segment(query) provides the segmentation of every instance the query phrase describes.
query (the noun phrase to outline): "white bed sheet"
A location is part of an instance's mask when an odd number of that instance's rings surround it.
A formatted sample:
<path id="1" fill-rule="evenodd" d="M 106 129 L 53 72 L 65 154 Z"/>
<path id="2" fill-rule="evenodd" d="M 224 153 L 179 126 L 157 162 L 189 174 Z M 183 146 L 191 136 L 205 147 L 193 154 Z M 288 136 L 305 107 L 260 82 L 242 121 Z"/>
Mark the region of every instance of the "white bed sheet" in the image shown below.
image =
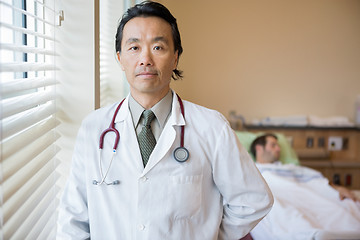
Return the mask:
<path id="1" fill-rule="evenodd" d="M 251 232 L 252 237 L 256 240 L 267 240 L 276 239 L 280 240 L 315 239 L 360 239 L 360 203 L 347 199 L 341 201 L 337 191 L 330 186 L 327 179 L 322 176 L 321 173 L 312 169 L 288 164 L 284 165 L 280 163 L 276 164 L 257 164 L 258 167 L 269 186 L 274 196 L 274 206 L 270 212 Z"/>

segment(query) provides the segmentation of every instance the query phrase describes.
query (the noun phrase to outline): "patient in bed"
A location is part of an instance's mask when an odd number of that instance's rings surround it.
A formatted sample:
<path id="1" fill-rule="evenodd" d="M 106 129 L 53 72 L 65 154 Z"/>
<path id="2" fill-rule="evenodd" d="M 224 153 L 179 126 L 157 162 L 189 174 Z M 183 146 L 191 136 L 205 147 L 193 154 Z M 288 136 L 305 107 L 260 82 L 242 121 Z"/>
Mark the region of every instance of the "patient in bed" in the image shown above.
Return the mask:
<path id="1" fill-rule="evenodd" d="M 270 212 L 253 230 L 250 235 L 256 240 L 263 239 L 360 239 L 360 201 L 353 192 L 344 187 L 330 184 L 328 180 L 319 172 L 309 168 L 291 164 L 283 164 L 279 161 L 280 155 L 280 147 L 276 136 L 272 134 L 266 134 L 255 139 L 249 149 L 256 159 L 256 163 L 260 171 L 267 182 L 274 196 L 275 201 L 273 208 Z"/>
<path id="2" fill-rule="evenodd" d="M 285 168 L 289 169 L 290 167 L 294 172 L 295 170 L 294 166 L 282 166 L 282 163 L 279 161 L 280 157 L 280 153 L 281 149 L 277 139 L 276 135 L 272 134 L 266 134 L 256 138 L 250 146 L 250 150 L 253 155 L 258 166 L 261 164 L 274 164 L 278 165 L 277 169 L 281 168 Z M 336 184 L 328 183 L 339 192 L 339 196 L 341 200 L 346 199 L 344 198 L 349 198 L 355 201 L 360 201 L 353 192 L 346 188 L 339 185 L 334 185 Z M 301 171 L 302 172 L 307 170 L 309 175 L 310 173 L 314 174 L 314 177 L 318 177 L 322 178 L 321 173 L 315 171 L 310 169 L 306 169 L 305 167 L 296 167 L 297 171 Z M 264 165 L 264 167 L 260 166 L 259 168 L 266 168 Z"/>

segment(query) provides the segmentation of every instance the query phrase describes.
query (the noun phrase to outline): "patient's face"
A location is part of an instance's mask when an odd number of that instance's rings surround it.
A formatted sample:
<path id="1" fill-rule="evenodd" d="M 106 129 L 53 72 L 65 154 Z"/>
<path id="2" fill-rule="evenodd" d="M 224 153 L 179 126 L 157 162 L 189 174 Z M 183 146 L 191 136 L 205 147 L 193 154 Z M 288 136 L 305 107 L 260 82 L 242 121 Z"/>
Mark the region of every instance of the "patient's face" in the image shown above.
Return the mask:
<path id="1" fill-rule="evenodd" d="M 267 161 L 265 162 L 271 163 L 279 160 L 280 154 L 280 147 L 276 138 L 269 136 L 266 139 L 266 144 L 263 153 L 263 159 Z"/>

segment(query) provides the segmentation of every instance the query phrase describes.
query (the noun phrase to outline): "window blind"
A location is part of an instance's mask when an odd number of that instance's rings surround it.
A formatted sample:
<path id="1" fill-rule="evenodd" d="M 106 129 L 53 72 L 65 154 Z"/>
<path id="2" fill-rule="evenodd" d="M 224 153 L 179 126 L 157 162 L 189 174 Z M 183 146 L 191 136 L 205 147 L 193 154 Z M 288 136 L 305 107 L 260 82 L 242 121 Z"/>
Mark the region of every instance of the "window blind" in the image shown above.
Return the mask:
<path id="1" fill-rule="evenodd" d="M 115 37 L 119 21 L 122 15 L 127 8 L 133 5 L 132 0 L 126 0 L 122 1 L 114 0 L 108 0 L 106 1 L 100 1 L 100 30 L 99 40 L 100 49 L 99 47 L 100 83 L 100 106 L 102 107 L 120 100 L 128 94 L 129 90 L 125 75 L 121 69 L 117 59 L 115 48 Z"/>
<path id="2" fill-rule="evenodd" d="M 56 118 L 56 89 L 55 40 L 54 32 L 56 15 L 54 7 L 54 0 L 0 0 L 0 109 L 1 179 L 1 234 L 0 239 L 55 239 L 57 198 L 58 188 L 55 183 L 59 177 L 55 170 L 59 162 L 55 156 L 59 150 L 56 144 L 57 139 L 61 136 L 55 131 L 60 122 Z"/>

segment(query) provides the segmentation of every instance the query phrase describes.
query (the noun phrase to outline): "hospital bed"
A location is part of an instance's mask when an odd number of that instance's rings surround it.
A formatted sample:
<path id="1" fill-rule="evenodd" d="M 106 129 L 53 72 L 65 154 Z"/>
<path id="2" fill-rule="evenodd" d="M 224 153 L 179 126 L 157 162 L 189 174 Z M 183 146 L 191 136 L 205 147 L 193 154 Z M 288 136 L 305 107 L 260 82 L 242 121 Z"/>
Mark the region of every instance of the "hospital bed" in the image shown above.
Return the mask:
<path id="1" fill-rule="evenodd" d="M 337 191 L 330 186 L 327 179 L 323 177 L 321 173 L 312 169 L 301 166 L 295 152 L 288 142 L 285 136 L 281 134 L 276 134 L 281 148 L 281 154 L 280 161 L 285 164 L 257 164 L 260 171 L 267 182 L 274 196 L 274 205 L 270 213 L 243 239 L 266 240 L 280 240 L 284 239 L 302 240 L 313 239 L 317 240 L 334 239 L 360 239 L 360 202 L 356 203 L 349 199 L 340 200 Z M 237 131 L 236 134 L 244 147 L 249 150 L 251 143 L 260 133 L 256 134 L 254 133 Z"/>

